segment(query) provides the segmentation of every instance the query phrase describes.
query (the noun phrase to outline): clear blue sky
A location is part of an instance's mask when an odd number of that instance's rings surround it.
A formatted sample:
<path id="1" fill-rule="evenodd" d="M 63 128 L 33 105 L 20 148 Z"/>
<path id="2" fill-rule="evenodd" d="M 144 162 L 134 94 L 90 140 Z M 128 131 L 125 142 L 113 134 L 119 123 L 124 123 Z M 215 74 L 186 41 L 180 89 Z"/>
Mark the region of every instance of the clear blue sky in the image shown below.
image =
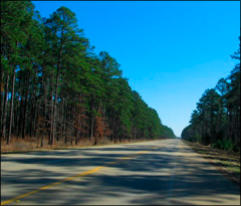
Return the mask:
<path id="1" fill-rule="evenodd" d="M 180 136 L 182 129 L 189 124 L 190 116 L 203 92 L 208 88 L 213 88 L 221 77 L 226 77 L 233 68 L 235 63 L 229 56 L 238 48 L 240 32 L 240 1 L 195 1 L 191 2 L 187 1 L 182 2 L 168 1 L 111 1 L 85 1 L 33 1 L 33 3 L 40 12 L 42 17 L 47 17 L 54 11 L 61 6 L 65 6 L 72 10 L 76 15 L 79 27 L 84 29 L 84 34 L 90 41 L 91 45 L 96 47 L 95 52 L 106 51 L 120 63 L 123 76 L 128 78 L 130 86 L 140 94 L 146 103 L 157 111 L 161 119 L 162 123 L 172 128 L 177 136 Z"/>

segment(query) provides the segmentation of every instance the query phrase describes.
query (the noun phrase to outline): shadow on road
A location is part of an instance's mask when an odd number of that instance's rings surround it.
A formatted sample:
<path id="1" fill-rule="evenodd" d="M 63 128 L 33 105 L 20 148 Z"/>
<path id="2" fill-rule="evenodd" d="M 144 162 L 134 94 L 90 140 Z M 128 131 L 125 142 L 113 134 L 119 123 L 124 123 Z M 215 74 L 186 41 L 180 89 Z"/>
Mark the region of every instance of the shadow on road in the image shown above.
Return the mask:
<path id="1" fill-rule="evenodd" d="M 101 172 L 94 175 L 83 177 L 83 181 L 70 181 L 53 188 L 42 191 L 38 194 L 45 198 L 38 198 L 38 204 L 50 204 L 58 199 L 61 204 L 66 205 L 79 204 L 77 205 L 87 204 L 94 199 L 101 200 L 106 196 L 118 199 L 123 196 L 127 198 L 132 197 L 128 201 L 129 204 L 141 204 L 150 205 L 164 203 L 168 200 L 172 204 L 183 204 L 188 205 L 189 203 L 179 199 L 183 197 L 190 199 L 200 197 L 215 204 L 221 204 L 223 200 L 212 199 L 212 195 L 221 194 L 240 195 L 240 190 L 228 181 L 219 181 L 224 179 L 216 170 L 210 169 L 209 164 L 204 161 L 195 162 L 192 156 L 185 157 L 173 155 L 176 152 L 174 148 L 155 148 L 148 146 L 134 146 L 130 145 L 119 148 L 100 148 L 76 149 L 65 152 L 58 151 L 54 153 L 57 156 L 65 155 L 66 157 L 60 160 L 55 158 L 47 157 L 47 155 L 53 155 L 54 152 L 34 152 L 35 157 L 23 158 L 7 158 L 3 160 L 13 162 L 24 164 L 38 164 L 43 168 L 39 170 L 27 169 L 22 168 L 18 173 L 14 172 L 9 172 L 1 178 L 4 185 L 12 184 L 21 187 L 19 191 L 23 193 L 30 191 L 29 185 L 38 185 L 42 186 L 57 181 L 57 177 L 65 175 L 61 171 L 55 172 L 48 170 L 48 166 L 64 167 L 70 170 L 77 165 L 82 166 L 108 166 L 105 173 Z M 142 150 L 150 151 L 146 154 L 142 154 L 133 159 L 125 161 L 121 161 L 113 165 L 106 164 L 109 162 L 127 155 L 118 152 L 124 151 L 127 153 L 133 154 Z M 81 154 L 88 158 L 68 158 Z M 110 168 L 118 169 L 119 173 L 108 172 Z M 5 195 L 2 200 L 13 198 Z M 76 188 L 69 193 L 68 188 Z M 190 149 L 186 148 L 183 152 L 189 152 Z M 159 172 L 163 170 L 167 171 L 167 174 Z M 35 158 L 40 155 L 44 158 Z M 35 197 L 27 197 L 31 199 Z"/>

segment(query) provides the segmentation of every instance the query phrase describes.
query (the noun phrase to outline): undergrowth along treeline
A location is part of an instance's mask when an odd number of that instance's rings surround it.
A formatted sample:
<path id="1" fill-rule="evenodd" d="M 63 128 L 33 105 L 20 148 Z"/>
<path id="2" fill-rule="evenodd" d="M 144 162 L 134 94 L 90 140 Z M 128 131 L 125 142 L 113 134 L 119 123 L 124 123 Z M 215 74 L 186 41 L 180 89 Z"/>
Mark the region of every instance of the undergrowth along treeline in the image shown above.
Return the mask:
<path id="1" fill-rule="evenodd" d="M 195 110 L 193 112 L 191 116 L 190 125 L 183 129 L 182 134 L 181 133 L 182 138 L 190 141 L 197 142 L 217 148 L 228 150 L 232 150 L 240 153 L 240 43 L 239 48 L 231 57 L 238 61 L 234 68 L 231 72 L 229 76 L 225 78 L 221 78 L 218 82 L 215 88 L 206 90 L 200 99 Z M 240 42 L 240 36 L 239 39 Z"/>
<path id="2" fill-rule="evenodd" d="M 78 28 L 75 14 L 66 7 L 61 7 L 51 14 L 49 18 L 41 18 L 30 1 L 1 1 L 1 60 L 0 83 L 1 92 L 0 105 L 0 126 L 1 137 L 7 144 L 11 143 L 11 137 L 21 138 L 32 137 L 38 141 L 47 137 L 49 146 L 60 140 L 66 143 L 73 140 L 77 144 L 80 139 L 89 139 L 96 144 L 103 138 L 107 138 L 111 141 L 118 141 L 135 139 L 152 139 L 164 137 L 176 137 L 171 129 L 163 125 L 156 111 L 148 106 L 142 99 L 138 93 L 130 88 L 127 80 L 123 77 L 117 61 L 106 52 L 101 52 L 97 56 L 89 41 L 83 34 L 83 30 Z"/>

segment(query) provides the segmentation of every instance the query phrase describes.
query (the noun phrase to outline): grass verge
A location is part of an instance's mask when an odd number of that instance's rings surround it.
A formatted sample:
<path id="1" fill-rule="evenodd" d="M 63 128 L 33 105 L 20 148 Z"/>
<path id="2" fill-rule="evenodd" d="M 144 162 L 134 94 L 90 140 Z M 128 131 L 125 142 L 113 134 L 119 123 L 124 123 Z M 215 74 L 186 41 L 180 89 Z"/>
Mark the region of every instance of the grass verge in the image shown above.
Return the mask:
<path id="1" fill-rule="evenodd" d="M 190 142 L 183 140 L 186 144 L 190 146 L 194 151 L 198 153 L 203 157 L 207 159 L 223 174 L 229 179 L 239 184 L 240 184 L 240 153 L 238 153 L 230 152 L 218 149 L 211 148 L 210 146 L 205 146 L 198 143 L 196 143 Z"/>

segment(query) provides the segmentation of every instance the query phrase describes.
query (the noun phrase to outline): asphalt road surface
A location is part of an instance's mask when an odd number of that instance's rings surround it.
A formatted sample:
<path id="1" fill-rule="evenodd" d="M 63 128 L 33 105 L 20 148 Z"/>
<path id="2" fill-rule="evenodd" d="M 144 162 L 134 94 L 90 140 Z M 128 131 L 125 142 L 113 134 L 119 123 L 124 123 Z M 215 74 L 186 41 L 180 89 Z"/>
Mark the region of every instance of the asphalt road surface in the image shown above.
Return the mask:
<path id="1" fill-rule="evenodd" d="M 1 160 L 1 205 L 45 205 L 85 205 L 89 204 L 106 205 L 111 204 L 126 205 L 139 204 L 150 205 L 175 205 L 179 204 L 183 205 L 196 204 L 220 205 L 224 204 L 229 205 L 240 205 L 240 191 L 239 186 L 220 174 L 213 165 L 192 150 L 179 139 L 151 141 L 138 143 L 92 147 L 88 148 L 61 150 L 45 152 L 34 152 L 23 154 L 16 154 L 2 155 Z"/>

